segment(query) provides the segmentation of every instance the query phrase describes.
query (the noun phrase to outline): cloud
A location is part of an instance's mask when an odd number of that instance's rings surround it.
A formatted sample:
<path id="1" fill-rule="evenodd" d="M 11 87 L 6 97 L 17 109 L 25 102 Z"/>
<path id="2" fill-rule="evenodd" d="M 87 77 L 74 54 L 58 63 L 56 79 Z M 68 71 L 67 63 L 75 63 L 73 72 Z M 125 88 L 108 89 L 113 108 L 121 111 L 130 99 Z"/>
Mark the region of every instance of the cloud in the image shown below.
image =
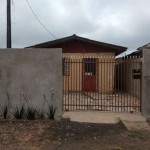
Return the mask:
<path id="1" fill-rule="evenodd" d="M 128 52 L 135 50 L 139 47 L 150 42 L 149 28 L 150 26 L 150 11 L 149 7 L 150 5 L 150 1 L 148 0 L 143 1 L 139 0 L 106 0 L 87 0 L 79 0 L 81 1 L 73 0 L 50 0 L 52 1 L 44 0 L 28 0 L 38 18 L 44 25 L 48 30 L 58 38 L 69 36 L 74 34 L 95 40 L 128 47 Z M 12 25 L 12 47 L 24 47 L 56 39 L 50 35 L 39 23 L 34 16 L 25 0 L 20 1 L 14 0 L 15 6 L 15 10 L 12 16 L 13 19 L 15 14 L 16 23 Z M 0 28 L 0 48 L 6 47 L 6 1 L 0 0 L 0 15 L 1 19 Z M 14 6 L 12 4 L 12 9 Z"/>

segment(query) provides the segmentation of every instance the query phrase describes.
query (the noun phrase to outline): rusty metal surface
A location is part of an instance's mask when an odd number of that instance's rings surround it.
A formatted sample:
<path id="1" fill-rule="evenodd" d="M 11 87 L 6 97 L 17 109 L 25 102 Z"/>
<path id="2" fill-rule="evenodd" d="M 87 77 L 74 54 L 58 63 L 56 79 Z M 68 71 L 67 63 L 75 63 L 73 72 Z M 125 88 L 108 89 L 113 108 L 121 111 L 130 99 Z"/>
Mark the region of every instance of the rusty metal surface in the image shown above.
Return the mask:
<path id="1" fill-rule="evenodd" d="M 84 58 L 72 58 L 70 57 L 67 65 L 69 69 L 69 75 L 63 76 L 63 93 L 64 91 L 63 100 L 63 110 L 67 111 L 84 110 L 106 111 L 117 112 L 141 112 L 141 73 L 140 75 L 141 67 L 141 63 L 140 59 L 136 57 L 122 58 L 116 60 L 112 57 L 108 57 L 86 57 L 86 62 Z"/>

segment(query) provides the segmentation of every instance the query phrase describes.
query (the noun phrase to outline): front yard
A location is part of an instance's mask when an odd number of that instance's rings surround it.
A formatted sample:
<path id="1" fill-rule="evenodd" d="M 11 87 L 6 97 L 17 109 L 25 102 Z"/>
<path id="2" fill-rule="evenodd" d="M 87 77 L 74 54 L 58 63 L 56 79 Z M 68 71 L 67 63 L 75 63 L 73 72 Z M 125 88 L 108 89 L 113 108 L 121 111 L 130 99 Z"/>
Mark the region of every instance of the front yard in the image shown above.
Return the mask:
<path id="1" fill-rule="evenodd" d="M 69 120 L 53 121 L 47 119 L 30 121 L 24 120 L 19 121 L 14 119 L 7 120 L 1 119 L 0 122 L 0 149 L 3 150 L 56 150 L 54 149 L 63 150 L 75 150 L 79 149 L 84 150 L 120 150 L 124 149 L 135 150 L 142 149 L 146 150 L 150 149 L 150 131 L 128 131 L 124 125 L 121 122 L 117 124 L 112 125 L 108 124 L 96 124 L 84 123 L 70 122 Z"/>

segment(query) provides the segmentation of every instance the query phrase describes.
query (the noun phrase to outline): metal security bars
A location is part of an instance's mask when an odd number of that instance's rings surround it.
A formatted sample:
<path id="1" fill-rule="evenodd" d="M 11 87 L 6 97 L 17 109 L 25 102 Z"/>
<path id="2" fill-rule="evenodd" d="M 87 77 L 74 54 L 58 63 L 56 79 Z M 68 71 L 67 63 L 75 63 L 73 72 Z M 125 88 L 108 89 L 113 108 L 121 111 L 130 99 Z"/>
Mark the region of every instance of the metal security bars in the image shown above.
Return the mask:
<path id="1" fill-rule="evenodd" d="M 135 57 L 127 57 L 116 59 L 112 56 L 101 56 L 97 57 L 66 57 L 62 59 L 67 61 L 67 69 L 68 67 L 67 75 L 63 72 L 63 110 L 68 111 L 83 110 L 87 111 L 89 110 L 100 111 L 123 112 L 140 112 L 141 108 L 141 71 L 142 67 L 141 62 L 141 58 Z"/>

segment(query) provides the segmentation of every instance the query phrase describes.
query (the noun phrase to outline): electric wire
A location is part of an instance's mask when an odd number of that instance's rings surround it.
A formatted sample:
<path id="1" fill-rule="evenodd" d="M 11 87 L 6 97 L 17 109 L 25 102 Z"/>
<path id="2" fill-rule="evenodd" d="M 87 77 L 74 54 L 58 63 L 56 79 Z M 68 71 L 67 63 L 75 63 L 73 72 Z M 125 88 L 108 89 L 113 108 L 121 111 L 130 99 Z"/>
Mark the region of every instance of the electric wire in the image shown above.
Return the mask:
<path id="1" fill-rule="evenodd" d="M 34 12 L 29 2 L 27 1 L 29 0 L 26 0 L 26 1 L 32 12 L 37 20 L 41 25 L 41 27 L 42 25 L 44 29 L 56 39 L 57 39 L 56 36 L 53 35 L 42 23 L 38 18 Z"/>

